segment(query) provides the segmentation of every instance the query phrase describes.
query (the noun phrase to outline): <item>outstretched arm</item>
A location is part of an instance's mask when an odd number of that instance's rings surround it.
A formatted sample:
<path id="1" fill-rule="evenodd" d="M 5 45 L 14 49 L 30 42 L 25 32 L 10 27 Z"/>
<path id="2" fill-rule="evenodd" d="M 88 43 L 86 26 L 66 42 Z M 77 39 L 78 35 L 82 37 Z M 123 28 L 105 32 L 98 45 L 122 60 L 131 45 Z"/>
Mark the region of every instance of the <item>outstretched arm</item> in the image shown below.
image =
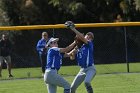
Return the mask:
<path id="1" fill-rule="evenodd" d="M 76 43 L 75 44 L 75 40 L 74 42 L 65 48 L 60 48 L 60 52 L 63 53 L 69 52 L 69 51 L 73 49 Z"/>
<path id="2" fill-rule="evenodd" d="M 69 28 L 74 32 L 75 32 L 75 33 L 80 40 L 87 44 L 88 43 L 87 39 L 85 39 L 84 35 L 78 31 L 75 27 L 74 23 L 72 21 L 68 21 L 64 23 L 66 24 L 65 25 Z"/>

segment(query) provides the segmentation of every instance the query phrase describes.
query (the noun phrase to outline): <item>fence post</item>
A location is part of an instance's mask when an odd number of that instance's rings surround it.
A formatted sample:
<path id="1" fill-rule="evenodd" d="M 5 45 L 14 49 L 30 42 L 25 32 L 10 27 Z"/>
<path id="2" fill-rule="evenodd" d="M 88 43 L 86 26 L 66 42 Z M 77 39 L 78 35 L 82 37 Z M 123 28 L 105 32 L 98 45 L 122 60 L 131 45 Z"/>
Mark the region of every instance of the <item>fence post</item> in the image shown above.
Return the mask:
<path id="1" fill-rule="evenodd" d="M 129 68 L 128 55 L 128 51 L 127 38 L 126 27 L 124 27 L 124 31 L 125 41 L 125 59 L 127 66 L 127 71 L 129 74 Z"/>

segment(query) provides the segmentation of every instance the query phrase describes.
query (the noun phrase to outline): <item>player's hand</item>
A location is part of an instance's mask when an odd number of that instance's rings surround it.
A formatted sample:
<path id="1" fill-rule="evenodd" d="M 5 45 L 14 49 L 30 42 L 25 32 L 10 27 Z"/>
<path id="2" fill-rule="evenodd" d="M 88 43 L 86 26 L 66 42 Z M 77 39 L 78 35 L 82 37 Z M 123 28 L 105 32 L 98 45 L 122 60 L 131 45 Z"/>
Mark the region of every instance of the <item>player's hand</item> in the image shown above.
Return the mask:
<path id="1" fill-rule="evenodd" d="M 66 21 L 65 24 L 66 27 L 72 29 L 76 28 L 75 27 L 74 23 L 71 21 Z"/>

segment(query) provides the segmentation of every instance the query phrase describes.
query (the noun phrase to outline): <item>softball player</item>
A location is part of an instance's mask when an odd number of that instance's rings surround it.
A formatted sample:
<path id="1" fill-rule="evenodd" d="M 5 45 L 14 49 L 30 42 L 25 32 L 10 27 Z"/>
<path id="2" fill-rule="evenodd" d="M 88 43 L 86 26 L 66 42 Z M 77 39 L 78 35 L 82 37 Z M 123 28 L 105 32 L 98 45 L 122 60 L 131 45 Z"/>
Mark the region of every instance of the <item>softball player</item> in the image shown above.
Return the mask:
<path id="1" fill-rule="evenodd" d="M 58 46 L 57 41 L 60 39 L 56 38 L 50 38 L 50 39 L 47 44 L 48 47 L 50 47 L 49 51 L 48 49 L 47 62 L 46 69 L 44 77 L 44 80 L 47 85 L 48 93 L 56 93 L 57 86 L 63 87 L 64 89 L 64 93 L 70 93 L 70 84 L 62 77 L 58 74 L 58 70 L 60 69 L 62 62 L 62 57 L 67 56 L 63 53 L 70 51 L 75 45 L 75 42 L 72 43 L 72 44 L 65 48 L 58 48 Z"/>
<path id="2" fill-rule="evenodd" d="M 79 39 L 83 42 L 85 43 L 79 48 L 78 48 L 76 52 L 77 52 L 76 55 L 76 59 L 78 63 L 78 64 L 81 68 L 79 72 L 76 76 L 71 85 L 71 93 L 75 93 L 76 91 L 76 90 L 80 84 L 84 81 L 85 86 L 87 91 L 87 93 L 93 93 L 93 90 L 90 82 L 91 82 L 96 73 L 96 70 L 94 65 L 93 50 L 94 52 L 93 45 L 94 47 L 93 42 L 94 36 L 92 32 L 88 32 L 85 36 L 84 38 L 84 35 L 75 29 L 74 24 L 70 21 L 67 22 L 69 23 L 64 24 L 68 27 L 74 32 L 75 32 L 78 38 Z"/>

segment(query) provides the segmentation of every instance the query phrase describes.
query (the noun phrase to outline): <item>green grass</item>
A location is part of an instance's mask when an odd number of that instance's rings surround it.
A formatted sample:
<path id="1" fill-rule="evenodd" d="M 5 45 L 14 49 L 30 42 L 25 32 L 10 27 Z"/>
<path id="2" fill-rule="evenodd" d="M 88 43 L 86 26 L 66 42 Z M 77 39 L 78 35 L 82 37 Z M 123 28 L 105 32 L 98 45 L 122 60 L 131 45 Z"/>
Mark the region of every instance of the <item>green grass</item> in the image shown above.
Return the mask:
<path id="1" fill-rule="evenodd" d="M 22 68 L 12 69 L 12 72 L 14 76 L 14 78 L 34 78 L 38 77 L 38 78 L 42 77 L 41 74 L 42 74 L 41 72 L 41 68 L 39 67 L 37 68 Z M 116 73 L 120 73 L 127 72 L 127 65 L 125 64 L 107 64 L 103 65 L 94 65 L 96 66 L 97 74 L 101 74 Z M 59 74 L 64 75 L 64 76 L 67 75 L 73 76 L 77 74 L 80 68 L 81 67 L 75 66 L 62 66 L 60 70 L 59 69 Z M 130 63 L 130 72 L 140 72 L 140 63 Z M 2 76 L 4 77 L 0 78 L 1 79 L 9 79 L 7 78 L 8 74 L 8 73 L 6 69 L 5 68 L 2 72 Z M 30 76 L 27 74 L 30 73 Z"/>
<path id="2" fill-rule="evenodd" d="M 96 65 L 97 73 L 96 77 L 95 77 L 91 83 L 94 89 L 94 92 L 97 93 L 139 93 L 140 89 L 140 73 L 121 73 L 123 72 L 127 72 L 126 64 L 108 64 L 104 65 Z M 45 84 L 41 75 L 41 68 L 21 68 L 17 69 L 12 69 L 12 70 L 14 77 L 15 78 L 10 78 L 12 79 L 7 78 L 7 71 L 5 68 L 2 73 L 3 77 L 0 80 L 0 93 L 47 93 L 47 89 Z M 62 66 L 62 67 L 59 72 L 69 83 L 72 83 L 72 81 L 74 78 L 74 77 L 78 72 L 80 68 L 77 66 Z M 139 66 L 140 68 L 140 63 L 131 63 L 130 66 L 130 72 L 140 72 Z M 82 83 L 77 90 L 77 93 L 86 93 L 86 90 L 83 83 Z M 63 88 L 58 87 L 58 92 L 56 93 L 63 93 Z M 30 77 L 29 78 L 28 73 L 30 73 Z M 108 73 L 112 73 L 113 74 L 108 74 Z"/>
<path id="3" fill-rule="evenodd" d="M 98 75 L 98 73 L 91 83 L 94 89 L 94 92 L 97 93 L 139 93 L 140 89 L 140 74 L 132 73 L 128 74 L 106 74 Z M 6 80 L 1 80 L 0 83 L 0 93 L 47 93 L 47 89 L 42 77 L 38 79 L 24 79 Z M 86 90 L 83 83 L 78 87 L 77 92 L 78 93 L 86 93 Z M 74 76 L 66 76 L 65 78 L 70 84 L 74 78 Z M 56 93 L 63 93 L 63 88 L 59 87 L 57 89 L 58 92 Z"/>
<path id="4" fill-rule="evenodd" d="M 12 69 L 12 73 L 14 77 L 15 78 L 30 78 L 37 77 L 41 77 L 41 68 L 19 68 L 17 69 Z M 8 79 L 7 76 L 8 76 L 8 72 L 5 68 L 2 72 L 2 78 L 0 79 Z M 27 74 L 30 73 L 30 76 Z"/>

